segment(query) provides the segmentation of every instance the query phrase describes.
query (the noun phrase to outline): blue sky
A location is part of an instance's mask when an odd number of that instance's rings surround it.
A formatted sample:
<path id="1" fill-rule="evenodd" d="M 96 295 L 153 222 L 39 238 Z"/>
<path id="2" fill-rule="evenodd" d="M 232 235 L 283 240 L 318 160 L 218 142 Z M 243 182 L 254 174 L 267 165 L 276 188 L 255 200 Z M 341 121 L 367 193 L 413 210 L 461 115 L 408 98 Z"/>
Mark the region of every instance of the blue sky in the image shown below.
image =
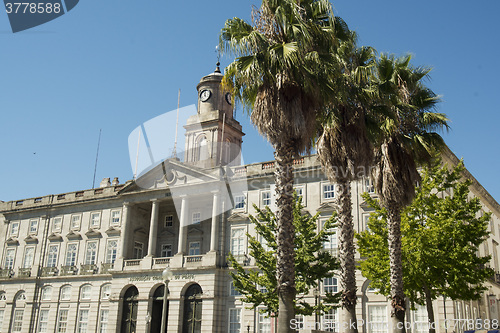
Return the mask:
<path id="1" fill-rule="evenodd" d="M 226 19 L 234 17 L 249 19 L 252 4 L 258 5 L 260 1 L 215 1 L 117 0 L 95 1 L 82 0 L 72 11 L 49 23 L 20 33 L 12 34 L 6 13 L 0 13 L 1 72 L 0 87 L 1 160 L 0 167 L 0 200 L 7 201 L 91 188 L 99 129 L 102 133 L 96 184 L 104 177 L 119 177 L 121 182 L 131 179 L 133 174 L 128 153 L 128 135 L 141 123 L 176 108 L 178 89 L 181 89 L 181 107 L 196 103 L 196 85 L 201 77 L 213 71 L 216 60 L 215 46 L 218 41 L 218 34 Z M 452 130 L 443 137 L 458 157 L 464 157 L 467 168 L 496 199 L 500 201 L 500 179 L 498 175 L 500 132 L 500 112 L 496 97 L 500 87 L 497 60 L 500 49 L 498 41 L 500 4 L 495 1 L 466 2 L 462 1 L 341 0 L 333 2 L 335 10 L 360 37 L 360 45 L 371 45 L 380 52 L 413 55 L 413 64 L 433 66 L 432 79 L 428 84 L 443 100 L 439 107 L 451 120 Z M 246 163 L 273 160 L 272 149 L 253 129 L 245 114 L 237 109 L 237 119 L 242 123 L 245 132 L 243 153 Z M 222 66 L 227 65 L 232 59 L 221 58 Z"/>

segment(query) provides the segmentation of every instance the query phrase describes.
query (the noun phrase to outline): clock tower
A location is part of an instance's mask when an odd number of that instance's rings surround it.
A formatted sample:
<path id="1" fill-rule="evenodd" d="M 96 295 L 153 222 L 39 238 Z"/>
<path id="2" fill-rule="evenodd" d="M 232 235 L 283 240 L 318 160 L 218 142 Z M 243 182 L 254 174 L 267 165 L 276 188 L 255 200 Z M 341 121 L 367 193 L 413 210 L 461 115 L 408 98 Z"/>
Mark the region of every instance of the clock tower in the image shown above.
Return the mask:
<path id="1" fill-rule="evenodd" d="M 220 69 L 220 63 L 218 63 L 214 72 L 203 77 L 197 85 L 198 99 L 197 115 L 190 117 L 184 127 L 186 131 L 186 147 L 184 159 L 186 163 L 190 164 L 203 168 L 212 168 L 216 166 L 221 166 L 228 165 L 232 166 L 241 164 L 241 147 L 243 134 L 241 124 L 233 118 L 233 105 L 231 94 L 222 88 L 221 82 L 223 76 Z"/>

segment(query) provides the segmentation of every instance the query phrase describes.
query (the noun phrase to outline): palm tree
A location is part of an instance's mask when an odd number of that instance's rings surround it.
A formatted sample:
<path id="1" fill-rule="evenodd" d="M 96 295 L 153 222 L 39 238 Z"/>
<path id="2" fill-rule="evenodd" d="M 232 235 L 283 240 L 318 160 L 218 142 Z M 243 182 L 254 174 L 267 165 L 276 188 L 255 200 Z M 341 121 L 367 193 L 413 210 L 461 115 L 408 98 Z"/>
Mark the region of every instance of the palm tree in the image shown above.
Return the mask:
<path id="1" fill-rule="evenodd" d="M 378 60 L 376 68 L 377 88 L 379 97 L 373 109 L 387 116 L 379 118 L 378 142 L 375 152 L 375 184 L 382 205 L 387 211 L 390 270 L 391 298 L 392 312 L 392 332 L 404 332 L 405 302 L 402 277 L 400 215 L 401 210 L 412 201 L 415 193 L 414 187 L 419 179 L 419 174 L 417 168 L 420 163 L 430 162 L 434 153 L 444 145 L 443 139 L 436 131 L 448 128 L 448 120 L 444 114 L 433 111 L 439 98 L 421 82 L 428 76 L 430 69 L 422 67 L 415 68 L 410 65 L 411 55 L 398 59 L 391 56 L 382 55 Z"/>
<path id="2" fill-rule="evenodd" d="M 237 18 L 227 20 L 220 34 L 220 45 L 222 50 L 239 57 L 226 68 L 223 84 L 231 90 L 236 100 L 240 102 L 250 114 L 251 120 L 262 135 L 266 137 L 275 149 L 276 169 L 275 175 L 277 210 L 277 277 L 278 283 L 277 292 L 279 297 L 278 332 L 290 332 L 290 322 L 295 316 L 294 304 L 295 294 L 293 209 L 293 158 L 303 152 L 310 150 L 315 132 L 317 110 L 321 109 L 332 90 L 326 73 L 333 70 L 333 63 L 330 50 L 336 42 L 334 19 L 330 3 L 326 0 L 263 0 L 260 9 L 253 8 L 251 24 Z"/>
<path id="3" fill-rule="evenodd" d="M 371 97 L 368 90 L 374 59 L 373 49 L 365 47 L 361 48 L 356 47 L 356 34 L 351 31 L 349 39 L 339 45 L 334 53 L 342 69 L 341 74 L 333 77 L 336 93 L 331 105 L 325 109 L 320 136 L 317 142 L 319 158 L 330 180 L 336 183 L 336 194 L 338 218 L 340 273 L 340 281 L 342 292 L 342 306 L 346 312 L 344 318 L 345 322 L 349 323 L 347 332 L 358 332 L 356 314 L 355 310 L 357 297 L 354 236 L 351 193 L 351 182 L 370 175 L 368 171 L 372 165 L 373 159 L 373 147 L 366 128 L 367 107 Z"/>

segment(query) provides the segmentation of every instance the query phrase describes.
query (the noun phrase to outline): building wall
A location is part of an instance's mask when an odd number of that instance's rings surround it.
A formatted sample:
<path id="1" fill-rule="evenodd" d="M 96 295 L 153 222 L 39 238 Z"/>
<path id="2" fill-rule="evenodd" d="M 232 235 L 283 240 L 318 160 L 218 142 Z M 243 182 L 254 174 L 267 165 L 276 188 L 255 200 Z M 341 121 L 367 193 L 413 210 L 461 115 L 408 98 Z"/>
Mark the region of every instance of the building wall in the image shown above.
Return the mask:
<path id="1" fill-rule="evenodd" d="M 248 218 L 248 214 L 255 214 L 254 204 L 263 209 L 263 193 L 271 192 L 270 205 L 273 209 L 274 161 L 224 169 L 232 182 L 247 182 L 248 190 L 244 192 L 246 205 L 214 217 L 208 216 L 199 223 L 185 227 L 186 247 L 183 251 L 179 250 L 181 219 L 176 213 L 170 188 L 141 189 L 132 181 L 119 185 L 52 196 L 0 203 L 0 253 L 1 257 L 0 298 L 1 332 L 14 331 L 16 313 L 18 318 L 22 309 L 23 321 L 16 328 L 20 332 L 38 332 L 47 320 L 47 332 L 54 332 L 66 318 L 67 332 L 83 331 L 85 320 L 87 332 L 99 332 L 103 311 L 108 314 L 105 332 L 120 332 L 125 294 L 129 287 L 137 287 L 137 332 L 148 332 L 151 324 L 146 320 L 152 315 L 154 291 L 163 284 L 161 273 L 168 265 L 174 274 L 168 285 L 169 293 L 168 332 L 182 332 L 186 290 L 192 285 L 198 284 L 204 293 L 200 296 L 202 307 L 202 332 L 229 332 L 231 315 L 240 310 L 240 332 L 259 332 L 259 322 L 266 322 L 256 311 L 247 309 L 240 296 L 231 293 L 231 280 L 225 257 L 231 249 L 231 232 L 239 228 L 253 235 L 255 231 Z M 321 170 L 315 156 L 295 160 L 296 187 L 302 190 L 305 209 L 312 214 L 320 212 L 321 219 L 331 216 L 333 201 L 325 197 L 324 186 L 329 184 Z M 452 324 L 454 319 L 498 319 L 498 309 L 489 304 L 492 300 L 496 305 L 500 285 L 493 280 L 488 283 L 488 290 L 480 302 L 467 302 L 438 299 L 434 303 L 438 332 L 444 332 L 445 318 Z M 369 282 L 358 273 L 358 318 L 364 321 L 361 332 L 377 332 L 366 323 L 374 319 L 389 323 L 390 307 L 387 299 L 369 288 Z M 490 264 L 498 273 L 498 244 L 500 240 L 500 213 L 498 205 L 476 181 L 471 191 L 484 202 L 484 211 L 493 213 L 490 238 L 481 246 L 481 254 L 494 254 Z M 368 180 L 363 180 L 352 184 L 353 217 L 356 231 L 364 230 L 370 211 L 365 208 L 360 194 L 372 188 Z M 189 197 L 189 208 L 185 213 L 189 220 L 199 210 L 212 205 L 213 197 L 199 194 L 195 190 Z M 88 242 L 97 242 L 95 267 L 85 266 Z M 66 268 L 69 244 L 77 244 L 74 271 Z M 182 186 L 199 188 L 198 175 L 185 170 L 185 182 Z M 49 267 L 49 249 L 57 247 L 56 271 L 51 275 Z M 24 267 L 26 248 L 35 247 L 32 267 Z M 156 228 L 151 228 L 153 200 L 158 200 L 159 206 Z M 161 256 L 161 244 L 172 244 L 172 256 L 167 258 Z M 211 251 L 212 220 L 217 224 L 215 251 Z M 309 332 L 316 321 L 326 322 L 312 316 L 303 319 Z M 189 242 L 200 242 L 199 253 L 189 255 Z M 115 256 L 109 254 L 109 241 L 118 240 Z M 311 292 L 307 297 L 312 304 L 324 293 L 322 284 L 319 296 Z M 248 242 L 244 235 L 242 260 L 246 260 Z M 173 215 L 172 226 L 165 226 L 166 215 Z M 92 213 L 100 213 L 100 219 L 92 224 Z M 415 322 L 415 313 L 408 312 L 409 322 Z M 62 224 L 60 230 L 53 223 L 62 217 Z M 157 241 L 151 254 L 148 250 L 151 241 Z M 343 318 L 340 310 L 335 320 L 342 324 Z M 38 221 L 37 229 L 32 231 L 32 221 Z M 73 216 L 81 216 L 79 225 L 73 220 Z M 141 252 L 133 246 L 142 243 Z M 52 288 L 50 293 L 41 293 L 48 287 Z M 272 319 L 268 327 L 275 328 Z"/>

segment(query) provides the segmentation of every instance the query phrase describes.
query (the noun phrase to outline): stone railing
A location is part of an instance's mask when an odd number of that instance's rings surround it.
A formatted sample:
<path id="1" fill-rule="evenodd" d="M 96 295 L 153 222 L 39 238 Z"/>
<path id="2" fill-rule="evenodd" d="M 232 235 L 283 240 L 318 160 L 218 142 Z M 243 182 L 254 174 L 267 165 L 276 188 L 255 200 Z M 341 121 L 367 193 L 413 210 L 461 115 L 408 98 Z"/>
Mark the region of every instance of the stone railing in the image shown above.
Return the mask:
<path id="1" fill-rule="evenodd" d="M 18 271 L 18 277 L 30 277 L 31 275 L 31 267 L 29 268 L 19 268 Z"/>
<path id="2" fill-rule="evenodd" d="M 112 263 L 101 263 L 101 273 L 104 274 L 108 274 L 110 270 L 113 270 L 114 268 L 114 264 Z"/>
<path id="3" fill-rule="evenodd" d="M 77 266 L 69 265 L 71 266 L 61 266 L 61 270 L 60 275 L 63 276 L 73 275 L 77 274 L 78 270 Z"/>
<path id="4" fill-rule="evenodd" d="M 140 266 L 141 260 L 142 259 L 133 259 L 131 260 L 124 260 L 124 265 L 125 267 Z"/>
<path id="5" fill-rule="evenodd" d="M 80 270 L 80 274 L 83 275 L 92 275 L 97 273 L 98 271 L 98 266 L 94 264 L 82 264 Z"/>
<path id="6" fill-rule="evenodd" d="M 199 255 L 195 255 L 197 256 L 187 256 L 185 257 L 186 263 L 201 262 L 203 256 Z"/>
<path id="7" fill-rule="evenodd" d="M 154 258 L 154 265 L 169 265 L 170 263 L 170 258 L 168 257 L 161 257 L 159 258 Z"/>
<path id="8" fill-rule="evenodd" d="M 41 275 L 45 277 L 52 276 L 56 276 L 58 274 L 58 270 L 57 267 L 42 267 Z"/>
<path id="9" fill-rule="evenodd" d="M 11 269 L 5 268 L 7 269 L 0 269 L 0 278 L 12 278 L 10 277 L 14 276 L 14 271 Z"/>

